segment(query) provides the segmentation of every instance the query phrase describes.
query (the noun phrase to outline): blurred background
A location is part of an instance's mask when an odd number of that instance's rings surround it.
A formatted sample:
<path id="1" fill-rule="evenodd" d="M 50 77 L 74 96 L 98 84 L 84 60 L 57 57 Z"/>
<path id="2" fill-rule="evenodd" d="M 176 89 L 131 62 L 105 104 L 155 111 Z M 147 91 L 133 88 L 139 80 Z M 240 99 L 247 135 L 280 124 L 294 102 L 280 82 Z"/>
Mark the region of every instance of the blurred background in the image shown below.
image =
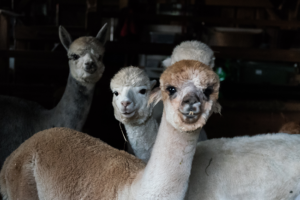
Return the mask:
<path id="1" fill-rule="evenodd" d="M 300 76 L 299 72 L 300 56 L 300 0 L 151 0 L 0 0 L 0 95 L 10 95 L 34 101 L 50 109 L 58 103 L 64 91 L 69 71 L 66 51 L 60 43 L 58 35 L 58 26 L 63 25 L 74 39 L 86 35 L 95 36 L 104 23 L 109 24 L 104 62 L 106 69 L 102 78 L 97 84 L 91 110 L 83 131 L 102 140 L 119 149 L 123 149 L 124 140 L 117 121 L 113 116 L 112 95 L 109 86 L 111 77 L 121 68 L 130 65 L 139 66 L 145 69 L 151 79 L 158 79 L 162 71 L 161 61 L 171 55 L 173 48 L 184 40 L 199 40 L 209 45 L 215 53 L 215 69 L 221 80 L 220 104 L 223 106 L 222 115 L 214 114 L 205 126 L 208 138 L 229 137 L 240 135 L 251 135 L 278 131 L 282 124 L 289 121 L 300 121 Z"/>

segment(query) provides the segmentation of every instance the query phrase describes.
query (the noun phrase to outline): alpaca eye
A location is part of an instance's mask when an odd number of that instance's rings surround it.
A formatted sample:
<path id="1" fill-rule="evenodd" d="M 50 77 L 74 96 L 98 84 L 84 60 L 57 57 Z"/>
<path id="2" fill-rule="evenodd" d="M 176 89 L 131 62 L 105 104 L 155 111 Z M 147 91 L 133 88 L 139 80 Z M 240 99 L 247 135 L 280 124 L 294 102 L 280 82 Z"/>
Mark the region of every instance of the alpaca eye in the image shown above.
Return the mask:
<path id="1" fill-rule="evenodd" d="M 98 58 L 98 61 L 102 60 L 102 56 L 101 54 Z"/>
<path id="2" fill-rule="evenodd" d="M 77 60 L 80 56 L 76 54 L 71 54 L 70 56 L 72 57 L 69 59 Z"/>
<path id="3" fill-rule="evenodd" d="M 209 87 L 207 88 L 202 92 L 204 93 L 206 97 L 208 97 L 213 93 L 213 89 Z"/>
<path id="4" fill-rule="evenodd" d="M 176 88 L 172 86 L 168 86 L 170 87 L 167 87 L 167 91 L 168 90 L 170 95 L 172 95 L 176 93 Z"/>
<path id="5" fill-rule="evenodd" d="M 144 94 L 146 93 L 146 89 L 143 89 L 139 91 L 139 93 Z"/>
<path id="6" fill-rule="evenodd" d="M 117 96 L 120 94 L 116 91 L 112 93 L 116 96 Z"/>

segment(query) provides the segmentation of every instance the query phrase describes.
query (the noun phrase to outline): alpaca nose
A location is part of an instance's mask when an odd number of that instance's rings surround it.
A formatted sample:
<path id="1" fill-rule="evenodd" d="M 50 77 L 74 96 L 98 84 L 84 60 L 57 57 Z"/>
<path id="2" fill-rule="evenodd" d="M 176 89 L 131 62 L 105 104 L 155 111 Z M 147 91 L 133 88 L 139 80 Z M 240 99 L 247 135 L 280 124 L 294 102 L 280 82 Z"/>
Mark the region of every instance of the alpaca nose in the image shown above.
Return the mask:
<path id="1" fill-rule="evenodd" d="M 121 103 L 126 109 L 127 106 L 131 104 L 131 102 L 129 101 L 122 101 Z"/>
<path id="2" fill-rule="evenodd" d="M 182 106 L 186 105 L 187 103 L 189 106 L 193 106 L 195 104 L 200 102 L 200 101 L 197 95 L 193 94 L 189 94 L 185 96 L 182 101 Z"/>
<path id="3" fill-rule="evenodd" d="M 89 73 L 92 74 L 97 70 L 95 69 L 97 69 L 95 64 L 93 63 L 95 62 L 87 62 L 86 64 L 85 62 L 84 70 Z"/>

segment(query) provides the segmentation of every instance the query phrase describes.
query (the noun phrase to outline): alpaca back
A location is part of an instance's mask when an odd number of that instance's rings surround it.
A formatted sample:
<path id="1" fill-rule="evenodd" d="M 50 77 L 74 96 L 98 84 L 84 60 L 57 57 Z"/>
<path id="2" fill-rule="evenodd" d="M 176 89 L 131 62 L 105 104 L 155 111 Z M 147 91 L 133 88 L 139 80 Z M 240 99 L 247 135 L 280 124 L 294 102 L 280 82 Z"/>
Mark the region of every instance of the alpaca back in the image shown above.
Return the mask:
<path id="1" fill-rule="evenodd" d="M 27 139 L 32 135 L 37 132 L 44 129 L 50 128 L 51 127 L 43 127 L 42 120 L 47 114 L 47 110 L 38 104 L 37 103 L 13 97 L 5 96 L 0 96 L 0 150 L 0 167 L 2 166 L 5 160 L 21 143 Z"/>
<path id="2" fill-rule="evenodd" d="M 224 199 L 236 200 L 243 199 L 252 200 L 261 199 L 269 200 L 286 199 L 294 199 L 300 191 L 300 135 L 292 135 L 280 133 L 276 134 L 266 134 L 251 137 L 247 136 L 231 138 L 226 138 L 214 139 L 198 143 L 196 152 L 194 157 L 190 180 L 189 188 L 186 199 L 205 199 L 209 200 Z"/>
<path id="3" fill-rule="evenodd" d="M 133 156 L 126 153 L 126 152 L 115 149 L 104 143 L 100 140 L 74 130 L 63 128 L 53 128 L 37 133 L 21 145 L 6 161 L 0 175 L 0 186 L 4 195 L 13 195 L 13 199 L 22 198 L 22 194 L 27 190 L 26 185 L 19 185 L 16 189 L 16 183 L 21 183 L 31 179 L 27 177 L 31 175 L 34 179 L 33 187 L 36 187 L 39 199 L 116 199 L 118 190 L 123 189 L 124 186 L 131 183 L 137 172 L 144 168 L 145 164 Z M 33 163 L 28 167 L 27 163 Z M 5 177 L 10 179 L 5 181 Z M 25 175 L 27 178 L 22 179 Z"/>

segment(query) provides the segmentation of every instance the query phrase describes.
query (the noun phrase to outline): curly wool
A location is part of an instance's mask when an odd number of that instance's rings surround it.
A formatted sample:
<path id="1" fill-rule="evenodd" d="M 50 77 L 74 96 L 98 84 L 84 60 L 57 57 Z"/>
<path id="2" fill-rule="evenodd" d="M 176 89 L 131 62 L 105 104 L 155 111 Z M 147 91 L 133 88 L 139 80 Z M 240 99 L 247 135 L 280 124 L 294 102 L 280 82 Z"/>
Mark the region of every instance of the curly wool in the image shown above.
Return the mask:
<path id="1" fill-rule="evenodd" d="M 163 61 L 163 66 L 166 67 L 170 66 L 177 62 L 181 60 L 195 60 L 203 63 L 211 67 L 212 69 L 214 66 L 214 59 L 215 61 L 214 53 L 211 48 L 207 45 L 199 41 L 186 41 L 184 42 L 183 42 L 179 45 L 175 47 L 172 53 L 171 58 L 167 58 L 167 59 Z"/>
<path id="2" fill-rule="evenodd" d="M 126 86 L 131 86 L 136 87 L 140 86 L 147 85 L 147 87 L 150 87 L 150 81 L 145 71 L 137 67 L 132 66 L 128 67 L 122 68 L 118 73 L 117 72 L 111 80 L 110 87 L 112 91 L 114 87 L 115 88 L 118 88 Z"/>

